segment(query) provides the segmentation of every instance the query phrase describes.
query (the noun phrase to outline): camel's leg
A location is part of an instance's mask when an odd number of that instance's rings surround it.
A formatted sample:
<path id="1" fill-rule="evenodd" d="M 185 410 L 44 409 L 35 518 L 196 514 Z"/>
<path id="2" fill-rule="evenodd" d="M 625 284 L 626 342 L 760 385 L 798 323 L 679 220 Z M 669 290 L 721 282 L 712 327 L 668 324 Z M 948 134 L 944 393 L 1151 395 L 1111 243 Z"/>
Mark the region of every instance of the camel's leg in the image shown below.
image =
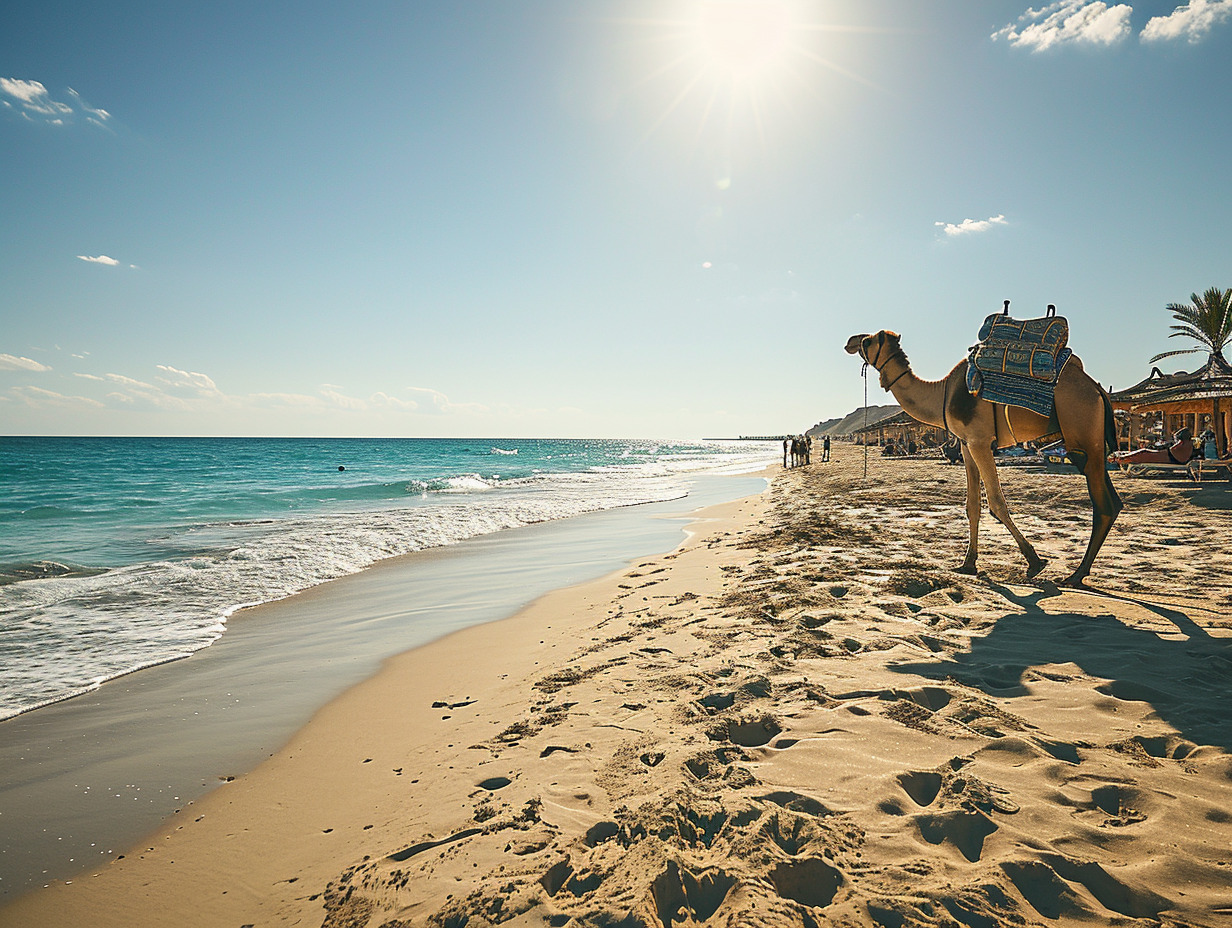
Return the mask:
<path id="1" fill-rule="evenodd" d="M 1096 557 L 1123 505 L 1107 471 L 1106 458 L 1107 453 L 1105 429 L 1110 429 L 1111 409 L 1100 402 L 1099 409 L 1105 414 L 1097 418 L 1093 413 L 1082 417 L 1084 430 L 1080 436 L 1066 438 L 1067 450 L 1074 444 L 1071 459 L 1080 458 L 1093 508 L 1091 535 L 1082 562 L 1061 585 L 1073 587 L 1082 587 Z"/>
<path id="2" fill-rule="evenodd" d="M 969 525 L 969 542 L 965 560 L 957 572 L 966 574 L 975 575 L 978 552 L 978 527 L 982 509 L 981 496 L 981 483 L 979 471 L 966 443 L 963 443 L 962 450 L 967 482 L 967 491 L 966 508 Z"/>
<path id="3" fill-rule="evenodd" d="M 1113 485 L 1102 460 L 1091 457 L 1087 460 L 1084 470 L 1093 507 L 1092 532 L 1082 561 L 1072 574 L 1063 582 L 1063 586 L 1082 587 L 1097 555 L 1123 506 L 1122 502 Z"/>
<path id="4" fill-rule="evenodd" d="M 985 487 L 990 513 L 1009 530 L 1027 561 L 1027 578 L 1035 577 L 1046 565 L 1046 560 L 1040 557 L 1030 543 L 1017 528 L 1012 519 L 1000 483 L 991 447 L 978 445 L 973 447 L 967 444 L 963 450 L 973 462 Z M 970 509 L 970 488 L 968 505 Z"/>

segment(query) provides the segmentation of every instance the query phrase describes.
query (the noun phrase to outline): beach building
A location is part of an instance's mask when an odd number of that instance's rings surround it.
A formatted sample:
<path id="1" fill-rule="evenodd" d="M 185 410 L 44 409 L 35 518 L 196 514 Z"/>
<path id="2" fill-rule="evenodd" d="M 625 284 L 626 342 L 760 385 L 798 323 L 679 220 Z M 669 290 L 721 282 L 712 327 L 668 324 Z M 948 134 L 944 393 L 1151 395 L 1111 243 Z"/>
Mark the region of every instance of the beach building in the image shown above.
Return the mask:
<path id="1" fill-rule="evenodd" d="M 912 417 L 903 410 L 893 415 L 852 431 L 852 440 L 858 444 L 868 444 L 883 445 L 890 441 L 899 446 L 905 446 L 912 440 L 920 448 L 939 447 L 949 439 L 944 429 L 922 423 Z"/>
<path id="2" fill-rule="evenodd" d="M 1154 366 L 1145 379 L 1127 388 L 1109 393 L 1117 416 L 1122 448 L 1131 450 L 1157 440 L 1167 441 L 1180 429 L 1189 428 L 1196 437 L 1209 427 L 1215 432 L 1220 458 L 1228 455 L 1228 436 L 1232 429 L 1232 365 L 1219 353 L 1212 353 L 1203 367 L 1193 371 L 1165 374 Z"/>

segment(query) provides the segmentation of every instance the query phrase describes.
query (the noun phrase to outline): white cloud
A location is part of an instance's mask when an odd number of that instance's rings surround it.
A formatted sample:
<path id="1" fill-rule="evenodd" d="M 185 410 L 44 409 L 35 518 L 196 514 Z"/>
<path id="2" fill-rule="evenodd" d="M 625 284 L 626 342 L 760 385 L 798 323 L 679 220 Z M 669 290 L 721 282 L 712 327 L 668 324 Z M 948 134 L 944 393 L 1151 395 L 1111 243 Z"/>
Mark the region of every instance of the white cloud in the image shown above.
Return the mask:
<path id="1" fill-rule="evenodd" d="M 120 266 L 122 262 L 107 255 L 90 256 L 86 255 L 77 255 L 76 257 L 81 260 L 90 263 L 100 264 L 113 267 Z M 138 269 L 138 266 L 134 264 L 129 264 L 127 268 L 134 269 Z"/>
<path id="2" fill-rule="evenodd" d="M 167 365 L 156 365 L 157 369 L 167 375 L 156 378 L 162 383 L 171 387 L 205 396 L 223 396 L 213 380 L 207 375 L 195 372 L 184 371 Z"/>
<path id="3" fill-rule="evenodd" d="M 275 422 L 270 416 L 316 417 L 329 422 L 399 422 L 407 415 L 468 416 L 490 413 L 490 408 L 478 403 L 453 403 L 445 394 L 430 388 L 404 388 L 394 395 L 380 390 L 365 396 L 354 396 L 336 384 L 321 384 L 316 394 L 305 394 L 285 392 L 227 394 L 209 375 L 158 363 L 152 383 L 114 372 L 97 374 L 75 371 L 72 376 L 91 384 L 92 405 L 138 412 L 156 410 L 179 414 L 182 419 L 224 416 L 238 421 L 247 416 Z M 28 405 L 50 405 L 56 396 L 47 392 L 35 393 L 24 387 L 11 389 L 7 395 Z M 0 365 L 22 370 L 34 370 L 28 365 L 37 363 L 0 354 Z M 502 409 L 506 419 L 516 411 Z"/>
<path id="4" fill-rule="evenodd" d="M 373 407 L 380 408 L 388 408 L 409 411 L 413 411 L 419 409 L 419 404 L 413 400 L 404 400 L 394 396 L 389 395 L 379 390 L 369 398 L 369 402 Z"/>
<path id="5" fill-rule="evenodd" d="M 68 92 L 77 104 L 87 114 L 87 120 L 101 126 L 109 119 L 111 118 L 111 114 L 105 110 L 89 106 L 74 89 L 68 87 Z"/>
<path id="6" fill-rule="evenodd" d="M 1175 40 L 1183 38 L 1193 45 L 1202 40 L 1213 28 L 1232 16 L 1232 0 L 1189 0 L 1189 2 L 1178 7 L 1168 15 L 1152 17 L 1143 29 L 1140 37 L 1142 42 Z"/>
<path id="7" fill-rule="evenodd" d="M 113 373 L 107 373 L 104 379 L 111 382 L 118 383 L 127 387 L 150 391 L 156 391 L 159 389 L 151 384 L 122 375 Z"/>
<path id="8" fill-rule="evenodd" d="M 408 391 L 418 396 L 422 401 L 417 403 L 418 407 L 425 412 L 432 413 L 451 413 L 455 412 L 470 413 L 484 413 L 489 411 L 489 407 L 475 403 L 452 403 L 446 395 L 432 388 L 408 387 Z"/>
<path id="9" fill-rule="evenodd" d="M 53 125 L 65 125 L 73 122 L 79 114 L 88 122 L 105 128 L 112 116 L 107 111 L 88 105 L 75 90 L 67 89 L 73 103 L 67 103 L 53 99 L 45 86 L 37 81 L 8 78 L 0 78 L 0 102 L 7 108 L 15 110 L 30 121 L 38 121 Z"/>
<path id="10" fill-rule="evenodd" d="M 1008 224 L 1006 217 L 1002 214 L 985 220 L 965 219 L 958 224 L 939 221 L 935 222 L 935 226 L 939 227 L 947 236 L 958 236 L 968 234 L 987 232 L 995 226 Z"/>
<path id="11" fill-rule="evenodd" d="M 0 353 L 0 370 L 18 370 L 38 372 L 44 372 L 52 370 L 52 368 L 32 359 Z"/>
<path id="12" fill-rule="evenodd" d="M 363 400 L 345 395 L 332 388 L 328 385 L 324 385 L 320 391 L 321 395 L 330 401 L 332 405 L 347 409 L 360 410 L 365 410 L 368 406 Z"/>
<path id="13" fill-rule="evenodd" d="M 74 376 L 88 381 L 116 384 L 122 389 L 105 395 L 107 399 L 130 406 L 141 404 L 157 408 L 179 411 L 186 411 L 192 408 L 184 399 L 169 393 L 160 386 L 115 373 L 108 373 L 102 376 L 75 371 Z"/>
<path id="14" fill-rule="evenodd" d="M 1059 0 L 1039 9 L 1029 8 L 1016 22 L 992 34 L 994 40 L 1005 38 L 1011 45 L 1027 47 L 1036 53 L 1059 45 L 1082 44 L 1108 46 L 1124 40 L 1131 33 L 1130 18 L 1132 7 L 1126 4 L 1109 5 L 1105 2 L 1082 0 Z"/>
<path id="15" fill-rule="evenodd" d="M 245 398 L 253 408 L 282 408 L 286 407 L 303 408 L 323 408 L 325 404 L 320 397 L 311 396 L 302 394 L 282 393 L 258 393 L 249 395 Z"/>
<path id="16" fill-rule="evenodd" d="M 82 408 L 94 409 L 104 407 L 103 403 L 87 397 L 66 395 L 32 386 L 13 387 L 10 392 L 33 408 L 52 407 L 65 409 Z"/>

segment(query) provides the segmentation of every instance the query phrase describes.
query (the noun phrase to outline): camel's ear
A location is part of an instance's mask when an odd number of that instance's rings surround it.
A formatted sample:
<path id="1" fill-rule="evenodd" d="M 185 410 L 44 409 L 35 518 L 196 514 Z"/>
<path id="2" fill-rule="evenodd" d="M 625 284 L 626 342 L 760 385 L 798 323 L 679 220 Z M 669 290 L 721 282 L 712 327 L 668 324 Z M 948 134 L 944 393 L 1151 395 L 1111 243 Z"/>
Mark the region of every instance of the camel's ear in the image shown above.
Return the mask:
<path id="1" fill-rule="evenodd" d="M 845 347 L 845 351 L 850 354 L 859 354 L 863 340 L 870 337 L 868 334 L 858 334 L 850 337 Z"/>

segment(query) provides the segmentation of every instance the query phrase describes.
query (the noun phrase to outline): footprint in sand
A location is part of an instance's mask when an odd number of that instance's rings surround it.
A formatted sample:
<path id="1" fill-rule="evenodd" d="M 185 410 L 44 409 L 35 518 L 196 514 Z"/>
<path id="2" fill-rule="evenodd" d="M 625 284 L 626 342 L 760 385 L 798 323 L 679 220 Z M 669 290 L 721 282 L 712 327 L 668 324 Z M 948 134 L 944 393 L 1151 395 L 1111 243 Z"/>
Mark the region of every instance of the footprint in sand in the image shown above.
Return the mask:
<path id="1" fill-rule="evenodd" d="M 512 780 L 508 777 L 502 776 L 496 776 L 484 780 L 475 785 L 481 789 L 492 792 L 499 790 L 511 784 Z"/>
<path id="2" fill-rule="evenodd" d="M 1088 917 L 1093 913 L 1070 888 L 1070 884 L 1080 884 L 1105 909 L 1133 919 L 1154 919 L 1174 905 L 1171 901 L 1149 890 L 1131 885 L 1114 877 L 1099 864 L 1092 861 L 1076 861 L 1059 854 L 1045 854 L 1039 860 L 1002 862 L 1001 867 L 1030 905 L 1046 918 L 1055 919 L 1065 915 Z"/>
<path id="3" fill-rule="evenodd" d="M 1112 827 L 1123 827 L 1144 821 L 1149 817 L 1141 809 L 1149 800 L 1145 792 L 1134 787 L 1117 784 L 1110 784 L 1091 790 L 1091 804 L 1107 816 L 1101 824 Z"/>
<path id="4" fill-rule="evenodd" d="M 778 895 L 805 906 L 821 908 L 830 904 L 839 890 L 847 881 L 841 872 L 821 858 L 807 858 L 802 860 L 778 863 L 768 876 Z"/>
<path id="5" fill-rule="evenodd" d="M 732 707 L 736 700 L 736 694 L 729 692 L 715 692 L 701 698 L 699 702 L 702 706 L 712 713 L 725 710 Z"/>
<path id="6" fill-rule="evenodd" d="M 774 717 L 768 714 L 759 717 L 730 719 L 718 722 L 707 733 L 710 739 L 716 741 L 725 741 L 744 747 L 760 747 L 767 744 L 784 730 Z"/>
<path id="7" fill-rule="evenodd" d="M 997 825 L 984 813 L 978 811 L 957 810 L 949 812 L 919 815 L 915 818 L 921 837 L 930 844 L 939 845 L 947 841 L 957 848 L 968 861 L 977 863 L 981 858 L 985 839 L 997 830 Z"/>

